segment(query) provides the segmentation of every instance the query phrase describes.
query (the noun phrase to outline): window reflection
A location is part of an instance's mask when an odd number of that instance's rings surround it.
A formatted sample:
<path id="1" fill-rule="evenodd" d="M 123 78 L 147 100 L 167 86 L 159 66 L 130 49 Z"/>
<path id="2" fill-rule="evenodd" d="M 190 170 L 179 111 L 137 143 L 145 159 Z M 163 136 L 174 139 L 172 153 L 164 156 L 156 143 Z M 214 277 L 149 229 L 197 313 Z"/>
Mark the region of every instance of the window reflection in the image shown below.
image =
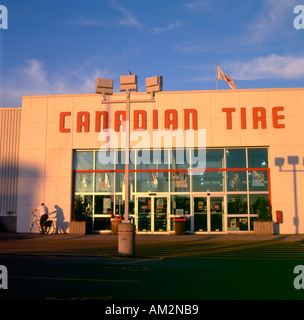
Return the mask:
<path id="1" fill-rule="evenodd" d="M 213 168 L 218 168 L 220 169 L 224 167 L 224 150 L 222 149 L 214 149 L 208 150 L 207 148 L 206 153 L 206 168 L 215 169 Z"/>
<path id="2" fill-rule="evenodd" d="M 224 172 L 218 171 L 219 172 L 210 171 L 206 171 L 192 176 L 193 186 L 193 191 L 196 192 L 200 192 L 219 191 L 223 191 L 224 183 L 224 179 L 225 175 Z"/>
<path id="3" fill-rule="evenodd" d="M 93 170 L 93 152 L 91 151 L 79 151 L 74 153 L 74 170 Z"/>
<path id="4" fill-rule="evenodd" d="M 264 148 L 252 148 L 248 149 L 248 167 L 251 168 L 264 168 L 268 167 L 268 149 Z"/>
<path id="5" fill-rule="evenodd" d="M 246 149 L 226 149 L 226 167 L 229 168 L 246 168 Z"/>

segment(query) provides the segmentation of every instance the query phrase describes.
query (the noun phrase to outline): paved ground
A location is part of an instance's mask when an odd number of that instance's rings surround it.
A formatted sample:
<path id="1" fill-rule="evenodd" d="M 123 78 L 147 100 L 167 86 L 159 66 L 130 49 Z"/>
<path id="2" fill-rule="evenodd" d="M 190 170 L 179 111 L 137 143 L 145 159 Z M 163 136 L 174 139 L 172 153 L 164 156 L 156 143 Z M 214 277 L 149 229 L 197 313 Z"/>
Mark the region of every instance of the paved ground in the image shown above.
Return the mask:
<path id="1" fill-rule="evenodd" d="M 304 289 L 296 290 L 293 283 L 296 276 L 293 269 L 298 265 L 304 265 L 304 235 L 283 235 L 267 236 L 245 235 L 187 235 L 183 236 L 151 235 L 136 235 L 135 258 L 122 258 L 117 255 L 118 236 L 96 234 L 81 236 L 67 234 L 43 236 L 36 234 L 1 234 L 0 236 L 0 265 L 6 265 L 8 272 L 8 290 L 0 290 L 0 299 L 88 300 L 92 299 L 115 300 L 224 300 L 240 299 L 245 300 L 259 299 L 278 300 L 295 299 L 300 300 L 304 299 Z"/>

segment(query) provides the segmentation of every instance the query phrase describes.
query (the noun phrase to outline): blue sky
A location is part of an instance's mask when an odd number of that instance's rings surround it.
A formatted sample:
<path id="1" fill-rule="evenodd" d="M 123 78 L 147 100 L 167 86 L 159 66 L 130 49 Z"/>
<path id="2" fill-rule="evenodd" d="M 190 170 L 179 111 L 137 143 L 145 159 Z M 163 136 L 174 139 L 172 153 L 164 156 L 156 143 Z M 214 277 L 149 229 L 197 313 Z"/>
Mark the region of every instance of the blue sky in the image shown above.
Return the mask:
<path id="1" fill-rule="evenodd" d="M 119 92 L 119 76 L 128 74 L 128 70 L 138 75 L 139 91 L 145 91 L 145 78 L 157 75 L 163 75 L 163 91 L 188 90 L 212 90 L 216 88 L 215 64 L 218 64 L 225 73 L 233 78 L 239 88 L 304 87 L 304 29 L 296 30 L 292 24 L 296 16 L 293 12 L 296 5 L 303 4 L 296 0 L 130 0 L 89 0 L 85 1 L 73 0 L 0 0 L 0 4 L 5 5 L 8 10 L 8 30 L 0 30 L 0 107 L 21 106 L 23 95 L 83 93 L 94 93 L 96 77 L 114 79 L 114 91 Z M 218 80 L 219 89 L 231 90 L 223 80 Z"/>

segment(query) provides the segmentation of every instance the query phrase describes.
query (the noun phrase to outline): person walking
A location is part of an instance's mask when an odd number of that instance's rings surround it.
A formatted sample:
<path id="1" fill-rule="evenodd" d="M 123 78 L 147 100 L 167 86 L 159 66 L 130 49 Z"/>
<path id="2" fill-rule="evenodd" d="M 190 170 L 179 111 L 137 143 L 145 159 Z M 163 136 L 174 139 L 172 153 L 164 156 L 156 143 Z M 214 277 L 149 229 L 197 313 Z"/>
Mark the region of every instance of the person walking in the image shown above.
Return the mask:
<path id="1" fill-rule="evenodd" d="M 40 203 L 42 204 L 37 208 L 31 211 L 31 214 L 33 214 L 33 212 L 38 211 L 40 215 L 40 223 L 41 233 L 43 234 L 45 233 L 44 228 L 44 223 L 47 221 L 48 217 L 48 210 L 47 205 L 46 207 L 44 203 Z"/>

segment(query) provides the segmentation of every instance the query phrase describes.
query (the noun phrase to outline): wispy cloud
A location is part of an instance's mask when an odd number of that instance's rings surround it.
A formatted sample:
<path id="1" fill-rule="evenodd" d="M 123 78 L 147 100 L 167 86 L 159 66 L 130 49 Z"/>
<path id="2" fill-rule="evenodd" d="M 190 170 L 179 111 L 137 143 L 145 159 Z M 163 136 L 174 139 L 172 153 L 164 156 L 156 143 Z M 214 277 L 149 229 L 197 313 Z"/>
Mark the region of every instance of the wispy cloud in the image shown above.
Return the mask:
<path id="1" fill-rule="evenodd" d="M 210 0 L 197 0 L 195 1 L 189 2 L 185 4 L 185 7 L 191 9 L 205 8 L 210 4 Z"/>
<path id="2" fill-rule="evenodd" d="M 274 54 L 272 54 L 264 57 L 259 57 L 245 62 L 239 61 L 234 61 L 230 63 L 225 64 L 228 70 L 231 70 L 231 76 L 236 79 L 243 80 L 273 79 L 280 79 L 295 80 L 299 79 L 304 78 L 304 57 L 286 56 L 281 56 Z"/>
<path id="3" fill-rule="evenodd" d="M 286 23 L 288 19 L 293 12 L 294 7 L 298 0 L 265 0 L 260 14 L 255 20 L 248 23 L 248 27 L 247 42 L 262 43 L 269 40 L 275 34 L 282 36 L 280 31 L 286 29 Z M 290 21 L 290 27 L 292 27 L 292 21 Z"/>
<path id="4" fill-rule="evenodd" d="M 80 18 L 81 19 L 69 20 L 68 23 L 75 24 L 83 26 L 95 26 L 97 27 L 101 25 L 101 22 L 94 20 L 90 19 Z"/>
<path id="5" fill-rule="evenodd" d="M 141 29 L 141 25 L 140 24 L 132 13 L 126 9 L 122 6 L 118 4 L 115 0 L 110 0 L 110 2 L 112 6 L 115 10 L 120 11 L 123 15 L 124 16 L 122 20 L 120 20 L 119 24 L 121 25 L 125 25 L 131 27 L 136 27 L 137 29 Z"/>
<path id="6" fill-rule="evenodd" d="M 170 31 L 177 28 L 181 26 L 181 24 L 178 20 L 178 22 L 169 24 L 168 26 L 162 27 L 158 27 L 154 28 L 153 32 L 154 34 L 164 32 Z"/>
<path id="7" fill-rule="evenodd" d="M 86 93 L 91 93 L 95 92 L 95 79 L 98 77 L 103 77 L 107 78 L 109 76 L 106 71 L 102 71 L 97 68 L 87 68 L 88 63 L 86 61 L 83 66 L 76 69 L 72 67 L 70 71 L 61 73 L 54 72 L 50 72 L 43 61 L 36 59 L 29 59 L 24 64 L 16 67 L 6 76 L 2 78 L 2 82 L 0 88 L 0 107 L 21 106 L 22 100 L 22 96 L 27 95 L 69 94 Z"/>

